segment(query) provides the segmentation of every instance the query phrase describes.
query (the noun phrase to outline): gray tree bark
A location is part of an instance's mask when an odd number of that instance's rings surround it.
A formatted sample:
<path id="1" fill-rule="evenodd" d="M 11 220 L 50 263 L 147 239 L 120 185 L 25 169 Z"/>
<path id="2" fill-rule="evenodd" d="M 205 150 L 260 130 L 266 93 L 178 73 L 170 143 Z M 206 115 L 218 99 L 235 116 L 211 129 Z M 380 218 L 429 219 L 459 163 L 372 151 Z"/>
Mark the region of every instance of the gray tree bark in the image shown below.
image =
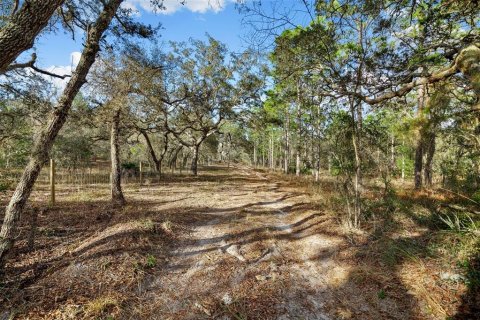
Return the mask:
<path id="1" fill-rule="evenodd" d="M 425 149 L 426 155 L 424 173 L 424 182 L 426 187 L 431 187 L 433 183 L 433 172 L 432 168 L 433 164 L 433 159 L 436 148 L 436 138 L 435 133 L 431 132 L 426 136 L 424 147 L 425 147 Z"/>
<path id="2" fill-rule="evenodd" d="M 174 151 L 169 161 L 169 166 L 173 169 L 177 169 L 177 163 L 178 155 L 183 148 L 183 145 L 179 145 Z"/>
<path id="3" fill-rule="evenodd" d="M 300 176 L 301 166 L 301 156 L 302 140 L 301 142 L 302 136 L 302 122 L 301 118 L 302 114 L 301 106 L 302 102 L 301 93 L 301 87 L 300 81 L 298 81 L 297 86 L 297 132 L 296 151 L 296 155 L 295 170 L 296 176 Z"/>
<path id="4" fill-rule="evenodd" d="M 254 146 L 253 155 L 253 165 L 255 169 L 257 166 L 257 152 L 256 141 L 254 141 L 254 145 L 253 148 Z"/>
<path id="5" fill-rule="evenodd" d="M 5 73 L 10 65 L 24 51 L 32 48 L 35 38 L 46 25 L 55 11 L 65 0 L 25 0 L 20 9 L 15 13 L 11 17 L 6 24 L 0 30 L 0 74 Z"/>
<path id="6" fill-rule="evenodd" d="M 414 173 L 414 181 L 415 189 L 421 189 L 423 184 L 422 178 L 423 162 L 424 149 L 424 145 L 423 128 L 421 128 L 420 131 L 415 152 Z M 417 113 L 419 117 L 423 117 L 422 113 L 424 108 L 426 104 L 426 85 L 421 85 L 418 90 L 418 109 Z"/>
<path id="7" fill-rule="evenodd" d="M 286 111 L 286 114 L 285 133 L 284 156 L 284 173 L 288 175 L 289 165 L 290 160 L 289 162 L 290 145 L 289 138 L 290 134 L 289 130 L 290 126 L 290 116 L 288 108 Z"/>
<path id="8" fill-rule="evenodd" d="M 155 165 L 155 169 L 160 175 L 162 172 L 162 164 L 166 154 L 167 154 L 168 148 L 168 144 L 169 140 L 168 136 L 168 132 L 164 132 L 164 146 L 162 151 L 159 155 L 157 158 L 157 156 L 147 132 L 141 128 L 140 132 L 143 136 L 146 142 L 148 150 L 149 150 L 150 156 Z"/>
<path id="9" fill-rule="evenodd" d="M 123 0 L 112 0 L 107 3 L 94 24 L 89 29 L 84 49 L 76 69 L 64 90 L 46 124 L 40 131 L 36 137 L 28 163 L 21 177 L 6 209 L 4 221 L 0 233 L 0 267 L 2 267 L 8 254 L 14 243 L 18 222 L 30 195 L 34 184 L 40 172 L 42 167 L 48 159 L 50 151 L 57 135 L 65 122 L 73 100 L 84 83 L 87 75 L 96 58 L 96 55 L 100 49 L 100 41 L 103 34 L 106 30 L 120 5 Z"/>
<path id="10" fill-rule="evenodd" d="M 414 179 L 415 189 L 421 189 L 423 184 L 422 181 L 423 159 L 423 140 L 421 136 L 417 142 L 416 151 L 415 149 L 414 174 Z"/>
<path id="11" fill-rule="evenodd" d="M 200 144 L 197 144 L 192 147 L 192 156 L 191 171 L 193 175 L 197 175 L 198 173 L 198 166 L 199 152 Z"/>
<path id="12" fill-rule="evenodd" d="M 140 130 L 140 132 L 143 136 L 146 142 L 148 150 L 149 150 L 150 156 L 155 166 L 155 170 L 160 173 L 161 173 L 161 163 L 157 157 L 155 151 L 148 135 L 146 131 L 144 130 Z"/>
<path id="13" fill-rule="evenodd" d="M 121 184 L 121 175 L 120 152 L 119 136 L 120 126 L 120 121 L 121 111 L 119 107 L 114 107 L 113 114 L 111 126 L 111 137 L 110 141 L 111 147 L 111 199 L 113 204 L 123 206 L 125 203 L 125 199 L 122 191 Z"/>
<path id="14" fill-rule="evenodd" d="M 354 188 L 354 213 L 353 222 L 351 218 L 350 221 L 356 229 L 360 226 L 360 219 L 362 211 L 361 204 L 362 178 L 362 169 L 361 144 L 361 134 L 360 130 L 362 129 L 361 121 L 362 121 L 361 115 L 361 111 L 359 111 L 361 102 L 357 102 L 352 98 L 351 107 L 351 112 L 353 124 L 352 144 L 353 146 L 355 158 L 355 165 Z M 355 120 L 355 106 L 357 110 L 357 117 Z"/>

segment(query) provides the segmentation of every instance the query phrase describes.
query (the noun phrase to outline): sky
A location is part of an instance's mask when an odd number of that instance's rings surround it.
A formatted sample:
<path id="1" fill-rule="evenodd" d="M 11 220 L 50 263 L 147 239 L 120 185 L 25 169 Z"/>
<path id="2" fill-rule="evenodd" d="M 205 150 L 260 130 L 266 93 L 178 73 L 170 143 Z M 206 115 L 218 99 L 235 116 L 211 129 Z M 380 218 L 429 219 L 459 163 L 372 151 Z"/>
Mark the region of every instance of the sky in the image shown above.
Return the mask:
<path id="1" fill-rule="evenodd" d="M 231 51 L 240 51 L 247 46 L 241 39 L 243 32 L 241 21 L 242 17 L 235 8 L 233 0 L 189 0 L 182 6 L 178 0 L 165 0 L 166 10 L 155 14 L 149 5 L 149 0 L 128 0 L 122 5 L 135 10 L 135 17 L 138 21 L 155 26 L 161 22 L 160 41 L 166 43 L 170 41 L 186 41 L 190 38 L 205 39 L 206 33 L 226 44 Z M 56 33 L 48 33 L 42 36 L 37 40 L 34 48 L 37 53 L 37 66 L 61 74 L 69 73 L 79 60 L 82 48 L 80 36 L 75 42 L 70 34 L 60 31 Z"/>
<path id="2" fill-rule="evenodd" d="M 159 43 L 168 49 L 168 41 L 187 41 L 191 38 L 196 39 L 205 39 L 207 34 L 227 45 L 228 49 L 233 52 L 240 52 L 248 48 L 248 43 L 243 40 L 252 30 L 241 22 L 243 17 L 237 10 L 235 3 L 239 1 L 247 3 L 251 0 L 163 0 L 166 9 L 159 12 L 154 12 L 149 0 L 126 0 L 122 3 L 123 7 L 132 9 L 134 18 L 140 22 L 156 26 L 160 23 L 162 27 L 159 33 Z M 74 41 L 71 34 L 62 29 L 56 32 L 46 32 L 37 39 L 33 49 L 37 54 L 37 66 L 45 70 L 61 75 L 70 75 L 80 59 L 82 48 L 83 34 L 78 32 Z M 263 9 L 274 7 L 290 14 L 297 25 L 306 23 L 301 17 L 305 17 L 304 11 L 297 9 L 302 8 L 303 4 L 315 0 L 262 0 Z M 62 89 L 68 80 L 48 77 L 57 88 Z M 22 54 L 18 60 L 23 61 L 29 61 L 31 50 Z M 274 37 L 268 36 L 273 41 Z"/>

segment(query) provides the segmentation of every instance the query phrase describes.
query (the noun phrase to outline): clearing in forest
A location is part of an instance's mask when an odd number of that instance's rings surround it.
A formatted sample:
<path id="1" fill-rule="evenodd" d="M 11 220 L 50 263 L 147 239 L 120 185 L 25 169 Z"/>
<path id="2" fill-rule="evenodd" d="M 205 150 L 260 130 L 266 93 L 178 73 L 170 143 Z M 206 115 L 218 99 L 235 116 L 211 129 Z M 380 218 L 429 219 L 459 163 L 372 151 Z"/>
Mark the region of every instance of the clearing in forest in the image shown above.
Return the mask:
<path id="1" fill-rule="evenodd" d="M 128 204 L 118 211 L 110 206 L 107 188 L 85 195 L 85 199 L 64 197 L 57 206 L 40 213 L 38 220 L 39 229 L 34 251 L 27 250 L 28 223 L 22 226 L 17 248 L 6 269 L 6 282 L 2 291 L 3 316 L 14 315 L 21 319 L 230 319 L 411 319 L 420 318 L 419 304 L 394 273 L 383 274 L 361 256 L 362 244 L 354 245 L 339 227 L 339 223 L 326 212 L 321 194 L 315 196 L 305 193 L 302 188 L 277 176 L 246 168 L 209 167 L 199 176 L 169 176 L 159 184 L 130 187 L 126 190 Z M 47 194 L 37 191 L 33 199 L 40 200 Z"/>

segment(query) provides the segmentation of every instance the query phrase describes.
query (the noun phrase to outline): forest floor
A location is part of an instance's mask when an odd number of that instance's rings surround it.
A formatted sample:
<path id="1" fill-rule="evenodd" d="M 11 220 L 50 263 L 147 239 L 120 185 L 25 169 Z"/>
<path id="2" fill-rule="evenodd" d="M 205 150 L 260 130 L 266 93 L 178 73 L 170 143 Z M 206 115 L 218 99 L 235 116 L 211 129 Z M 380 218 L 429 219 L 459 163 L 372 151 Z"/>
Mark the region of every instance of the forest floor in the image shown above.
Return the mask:
<path id="1" fill-rule="evenodd" d="M 1 282 L 0 319 L 152 319 L 444 319 L 468 308 L 464 296 L 471 295 L 456 265 L 445 252 L 443 259 L 425 254 L 434 243 L 428 224 L 422 223 L 421 215 L 411 216 L 397 214 L 399 218 L 375 219 L 382 227 L 369 225 L 363 232 L 346 231 L 339 220 L 329 181 L 324 181 L 312 192 L 307 190 L 306 182 L 244 167 L 231 168 L 210 166 L 201 170 L 200 176 L 168 176 L 160 184 L 130 185 L 124 188 L 128 204 L 122 209 L 110 207 L 107 188 L 80 193 L 59 189 L 58 204 L 51 208 L 39 210 L 34 251 L 27 248 L 28 236 L 34 210 L 29 210 L 23 220 L 15 250 L 10 258 Z M 48 193 L 40 188 L 32 195 L 32 206 L 40 207 L 48 197 Z M 476 310 L 468 309 L 461 319 L 474 319 Z M 9 198 L 7 193 L 0 199 L 3 204 Z M 413 206 L 412 197 L 403 204 Z"/>

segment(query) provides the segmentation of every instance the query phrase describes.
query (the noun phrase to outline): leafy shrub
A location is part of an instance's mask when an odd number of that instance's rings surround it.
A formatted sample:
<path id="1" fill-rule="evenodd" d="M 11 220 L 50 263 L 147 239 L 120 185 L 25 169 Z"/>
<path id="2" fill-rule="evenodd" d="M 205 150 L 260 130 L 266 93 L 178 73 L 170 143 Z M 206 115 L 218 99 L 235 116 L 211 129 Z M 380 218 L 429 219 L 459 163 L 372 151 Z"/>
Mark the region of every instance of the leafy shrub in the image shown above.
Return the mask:
<path id="1" fill-rule="evenodd" d="M 445 213 L 439 215 L 439 218 L 443 223 L 446 227 L 452 231 L 461 232 L 476 232 L 478 229 L 478 222 L 476 223 L 469 214 L 465 213 L 460 213 L 456 212 L 449 214 Z"/>
<path id="2" fill-rule="evenodd" d="M 139 167 L 137 163 L 131 162 L 125 162 L 127 163 L 122 163 L 121 165 L 122 169 L 131 170 L 139 170 Z"/>
<path id="3" fill-rule="evenodd" d="M 148 268 L 153 268 L 157 265 L 157 261 L 155 257 L 154 256 L 149 254 L 146 259 L 145 267 Z"/>
<path id="4" fill-rule="evenodd" d="M 475 290 L 480 287 L 480 264 L 476 261 L 463 260 L 458 263 L 458 266 L 463 269 L 466 275 L 467 279 L 466 283 L 470 290 Z"/>
<path id="5" fill-rule="evenodd" d="M 0 181 L 0 192 L 4 192 L 10 189 L 11 187 L 11 183 L 8 181 Z"/>
<path id="6" fill-rule="evenodd" d="M 377 294 L 378 298 L 382 300 L 386 298 L 386 294 L 384 290 L 382 288 Z"/>
<path id="7" fill-rule="evenodd" d="M 480 190 L 477 190 L 471 197 L 471 199 L 479 203 L 480 203 Z"/>

